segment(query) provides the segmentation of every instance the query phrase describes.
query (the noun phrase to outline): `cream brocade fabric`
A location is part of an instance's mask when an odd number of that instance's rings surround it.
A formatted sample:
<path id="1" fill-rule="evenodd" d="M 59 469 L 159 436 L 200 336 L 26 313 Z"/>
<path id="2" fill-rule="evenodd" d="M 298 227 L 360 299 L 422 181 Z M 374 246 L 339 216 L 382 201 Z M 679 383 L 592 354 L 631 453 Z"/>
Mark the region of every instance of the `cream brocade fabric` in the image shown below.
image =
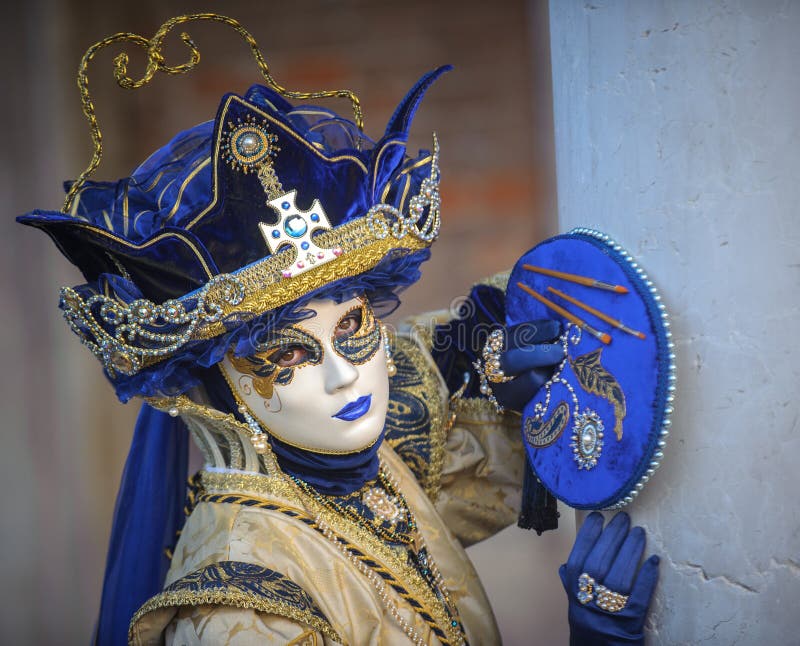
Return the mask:
<path id="1" fill-rule="evenodd" d="M 146 613 L 131 626 L 131 643 L 189 645 L 308 644 L 392 645 L 410 643 L 397 622 L 388 614 L 372 584 L 336 547 L 316 530 L 282 512 L 234 504 L 200 502 L 187 519 L 173 557 L 165 586 L 203 567 L 226 560 L 261 565 L 281 573 L 308 593 L 328 620 L 341 642 L 300 622 L 257 610 L 217 605 L 168 606 Z M 482 400 L 463 401 L 454 425 L 447 436 L 440 491 L 435 505 L 397 454 L 385 443 L 381 450 L 382 459 L 396 479 L 414 514 L 421 532 L 459 610 L 469 643 L 476 645 L 501 643 L 491 607 L 476 573 L 462 545 L 474 544 L 516 521 L 519 508 L 524 456 L 519 435 L 519 419 L 512 415 L 498 417 Z M 283 480 L 282 486 L 266 485 L 266 476 L 227 471 L 204 474 L 204 489 L 210 493 L 237 493 L 302 510 L 313 518 L 319 510 L 307 499 L 298 499 L 298 491 Z M 330 523 L 335 530 L 397 574 L 402 571 L 395 561 L 351 525 Z M 393 590 L 389 590 L 404 619 L 415 628 L 427 644 L 441 644 L 424 620 Z"/>

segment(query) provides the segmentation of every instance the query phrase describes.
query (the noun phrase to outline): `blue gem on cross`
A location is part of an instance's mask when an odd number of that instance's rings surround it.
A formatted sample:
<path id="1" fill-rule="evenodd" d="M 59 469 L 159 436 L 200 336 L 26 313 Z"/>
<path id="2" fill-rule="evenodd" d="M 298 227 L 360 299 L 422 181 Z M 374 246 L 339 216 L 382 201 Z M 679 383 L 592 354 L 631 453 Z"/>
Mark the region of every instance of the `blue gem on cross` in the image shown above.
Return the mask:
<path id="1" fill-rule="evenodd" d="M 308 227 L 304 219 L 298 215 L 293 215 L 287 219 L 284 225 L 284 230 L 290 237 L 299 238 L 303 236 L 308 229 Z"/>

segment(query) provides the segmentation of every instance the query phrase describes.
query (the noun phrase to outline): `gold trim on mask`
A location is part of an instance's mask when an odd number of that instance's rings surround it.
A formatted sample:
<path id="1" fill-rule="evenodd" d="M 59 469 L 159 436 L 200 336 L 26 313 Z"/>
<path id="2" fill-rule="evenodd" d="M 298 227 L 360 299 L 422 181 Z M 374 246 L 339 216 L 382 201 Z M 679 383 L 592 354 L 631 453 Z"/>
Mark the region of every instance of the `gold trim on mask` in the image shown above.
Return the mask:
<path id="1" fill-rule="evenodd" d="M 331 345 L 337 354 L 353 365 L 362 365 L 370 361 L 381 347 L 382 334 L 380 326 L 369 303 L 365 299 L 359 298 L 359 305 L 353 307 L 339 318 L 339 322 L 356 312 L 360 310 L 361 314 L 361 320 L 358 328 L 348 335 L 337 338 L 334 333 L 331 338 Z"/>
<path id="2" fill-rule="evenodd" d="M 356 453 L 367 450 L 376 444 L 381 438 L 381 434 L 368 444 L 362 447 L 351 450 L 343 450 L 321 449 L 300 444 L 294 441 L 291 441 L 274 432 L 259 413 L 246 404 L 237 390 L 232 378 L 223 364 L 220 364 L 220 368 L 225 379 L 238 406 L 242 406 L 246 408 L 247 412 L 256 420 L 266 434 L 270 435 L 284 444 L 302 450 L 313 453 L 324 455 L 346 455 Z M 245 376 L 251 376 L 249 373 Z"/>

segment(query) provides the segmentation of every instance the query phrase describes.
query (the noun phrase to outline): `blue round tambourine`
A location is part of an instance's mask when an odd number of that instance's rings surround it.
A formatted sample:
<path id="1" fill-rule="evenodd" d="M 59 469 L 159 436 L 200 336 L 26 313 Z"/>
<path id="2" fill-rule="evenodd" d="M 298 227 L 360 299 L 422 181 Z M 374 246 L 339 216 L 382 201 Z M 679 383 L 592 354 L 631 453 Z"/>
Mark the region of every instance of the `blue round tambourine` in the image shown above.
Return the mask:
<path id="1" fill-rule="evenodd" d="M 531 467 L 542 484 L 556 497 L 575 509 L 614 509 L 630 503 L 659 466 L 669 430 L 675 390 L 675 372 L 673 346 L 666 310 L 652 282 L 627 252 L 606 235 L 590 229 L 577 229 L 544 241 L 522 256 L 512 271 L 506 294 L 506 324 L 510 326 L 539 319 L 555 318 L 562 322 L 561 341 L 567 357 L 524 409 L 522 419 L 523 440 Z"/>

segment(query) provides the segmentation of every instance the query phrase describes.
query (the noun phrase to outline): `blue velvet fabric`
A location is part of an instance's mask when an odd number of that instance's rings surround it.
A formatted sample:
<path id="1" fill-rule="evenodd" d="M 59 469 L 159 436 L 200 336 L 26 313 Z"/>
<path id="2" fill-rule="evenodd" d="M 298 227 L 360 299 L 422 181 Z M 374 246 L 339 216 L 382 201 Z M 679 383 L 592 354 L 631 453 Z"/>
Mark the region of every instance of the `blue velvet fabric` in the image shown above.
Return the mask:
<path id="1" fill-rule="evenodd" d="M 36 210 L 17 219 L 22 223 L 39 228 L 50 235 L 64 255 L 80 269 L 88 282 L 77 289 L 85 296 L 104 292 L 130 303 L 132 293 L 158 303 L 185 295 L 203 286 L 213 275 L 232 272 L 270 255 L 257 227 L 260 222 L 273 223 L 277 216 L 267 204 L 257 174 L 232 170 L 217 145 L 230 122 L 251 117 L 278 136 L 280 145 L 272 164 L 286 191 L 296 187 L 298 207 L 307 209 L 315 198 L 320 200 L 333 227 L 363 216 L 372 205 L 381 201 L 398 207 L 409 190 L 413 193 L 430 173 L 430 163 L 417 164 L 428 152 L 409 159 L 406 148 L 409 126 L 427 88 L 451 67 L 445 66 L 424 75 L 401 102 L 378 143 L 370 141 L 353 123 L 326 109 L 306 105 L 295 107 L 267 87 L 255 85 L 243 96 L 225 95 L 215 119 L 183 132 L 145 161 L 132 175 L 117 182 L 88 182 L 82 187 L 72 213 Z M 194 368 L 211 366 L 219 361 L 232 343 L 238 354 L 246 354 L 254 330 L 280 322 L 298 306 L 297 302 L 245 322 L 235 317 L 225 321 L 227 332 L 209 341 L 189 343 L 171 357 L 134 375 L 109 376 L 122 402 L 136 396 L 174 396 L 199 384 Z M 389 254 L 368 273 L 335 281 L 305 297 L 341 298 L 364 292 L 374 302 L 396 307 L 398 292 L 420 278 L 419 265 L 430 257 L 428 250 Z M 123 266 L 132 280 L 117 293 L 120 282 L 106 279 Z"/>
<path id="2" fill-rule="evenodd" d="M 609 400 L 582 388 L 571 366 L 567 365 L 561 375 L 575 388 L 580 404 L 580 412 L 587 408 L 597 412 L 605 425 L 604 444 L 597 466 L 589 470 L 579 469 L 570 446 L 573 422 L 572 413 L 565 429 L 552 444 L 537 449 L 526 442 L 526 449 L 536 475 L 553 494 L 573 508 L 596 509 L 611 506 L 627 495 L 648 469 L 657 445 L 665 410 L 669 369 L 669 352 L 660 313 L 649 289 L 626 260 L 607 243 L 585 234 L 568 234 L 547 240 L 523 255 L 513 270 L 507 291 L 506 310 L 507 324 L 513 325 L 527 320 L 557 316 L 518 287 L 517 282 L 523 282 L 600 330 L 611 333 L 612 341 L 607 347 L 584 331 L 578 346 L 570 344 L 569 355 L 572 360 L 603 347 L 600 363 L 619 385 L 625 397 L 626 410 L 622 438 L 618 441 L 614 432 L 615 411 Z M 591 277 L 627 287 L 630 294 L 619 294 L 581 285 L 524 270 L 523 263 Z M 616 329 L 548 292 L 548 284 L 646 334 L 644 341 Z M 562 401 L 573 409 L 572 400 L 565 386 L 557 384 L 552 386 L 549 416 Z M 545 402 L 546 393 L 543 388 L 523 411 L 524 421 L 533 416 L 535 403 Z"/>
<path id="3" fill-rule="evenodd" d="M 492 330 L 502 328 L 505 318 L 505 297 L 502 290 L 488 285 L 479 284 L 473 287 L 452 320 L 435 328 L 431 354 L 450 391 L 455 392 L 463 385 L 465 373 L 470 376 L 470 381 L 464 393 L 464 397 L 481 397 L 478 379 L 474 377 L 473 363 L 478 358 L 489 334 Z"/>
<path id="4" fill-rule="evenodd" d="M 384 439 L 385 430 L 372 446 L 355 453 L 336 455 L 318 453 L 293 447 L 271 436 L 270 443 L 280 466 L 283 471 L 302 480 L 324 495 L 342 496 L 352 493 L 377 477 L 379 469 L 379 460 L 378 451 Z"/>
<path id="5" fill-rule="evenodd" d="M 645 531 L 640 527 L 630 528 L 630 519 L 625 512 L 619 512 L 603 530 L 603 516 L 595 511 L 588 516 L 579 530 L 567 562 L 560 567 L 559 574 L 568 599 L 568 614 L 571 646 L 645 646 L 643 629 L 650 602 L 658 580 L 659 557 L 653 554 L 639 567 L 646 543 Z M 613 591 L 630 597 L 622 611 L 611 613 L 597 607 L 595 597 L 584 605 L 577 599 L 579 578 L 584 572 L 600 584 Z"/>
<path id="6" fill-rule="evenodd" d="M 508 383 L 493 384 L 492 389 L 498 402 L 506 409 L 520 412 L 553 372 L 553 363 L 558 363 L 563 355 L 559 348 L 550 344 L 560 334 L 560 322 L 551 319 L 527 320 L 507 328 L 503 324 L 506 318 L 505 292 L 493 286 L 479 284 L 474 286 L 452 320 L 435 328 L 433 339 L 432 356 L 450 391 L 455 392 L 463 385 L 465 374 L 470 378 L 464 393 L 464 397 L 485 397 L 480 391 L 474 366 L 491 331 L 505 327 L 506 351 L 501 354 L 501 367 L 507 375 L 516 377 Z M 518 525 L 526 529 L 533 529 L 540 534 L 544 531 L 557 528 L 558 513 L 555 500 L 539 483 L 526 460 L 521 506 Z"/>
<path id="7" fill-rule="evenodd" d="M 143 403 L 136 427 L 117 496 L 102 592 L 100 614 L 96 628 L 95 643 L 99 646 L 126 644 L 128 625 L 135 611 L 150 597 L 161 591 L 169 564 L 164 550 L 174 546 L 176 532 L 183 526 L 187 475 L 188 431 L 180 419 L 171 417 Z"/>
<path id="8" fill-rule="evenodd" d="M 293 107 L 273 91 L 263 86 L 254 86 L 242 97 L 230 94 L 223 97 L 216 119 L 183 132 L 154 154 L 129 177 L 116 182 L 86 181 L 71 214 L 36 209 L 17 220 L 46 231 L 91 284 L 103 273 L 119 273 L 115 261 L 121 263 L 146 298 L 158 302 L 188 294 L 218 273 L 229 273 L 269 255 L 262 237 L 256 234 L 259 222 L 275 223 L 277 216 L 267 204 L 256 173 L 243 173 L 230 167 L 218 144 L 230 123 L 251 118 L 267 127 L 280 141 L 272 164 L 285 190 L 297 189 L 297 206 L 305 210 L 318 198 L 334 228 L 365 214 L 374 203 L 385 202 L 398 207 L 409 180 L 413 191 L 430 172 L 429 163 L 403 173 L 428 152 L 422 150 L 416 160 L 405 157 L 409 126 L 425 91 L 449 66 L 442 67 L 424 76 L 401 103 L 380 141 L 373 143 L 350 122 L 325 109 L 312 106 Z"/>

